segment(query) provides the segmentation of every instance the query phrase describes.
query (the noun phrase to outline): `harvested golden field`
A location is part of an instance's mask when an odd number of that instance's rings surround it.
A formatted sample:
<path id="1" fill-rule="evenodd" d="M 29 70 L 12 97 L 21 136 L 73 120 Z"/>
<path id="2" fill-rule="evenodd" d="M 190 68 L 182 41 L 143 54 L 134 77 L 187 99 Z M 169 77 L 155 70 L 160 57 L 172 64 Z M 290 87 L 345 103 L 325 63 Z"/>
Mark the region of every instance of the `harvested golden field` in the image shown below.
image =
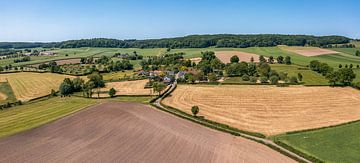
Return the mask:
<path id="1" fill-rule="evenodd" d="M 309 57 L 314 56 L 330 54 L 336 54 L 340 52 L 338 52 L 326 49 L 324 49 L 316 47 L 310 47 L 292 46 L 279 46 L 281 49 L 287 51 L 295 53 L 300 55 Z"/>
<path id="2" fill-rule="evenodd" d="M 145 80 L 126 81 L 120 82 L 110 82 L 106 83 L 105 88 L 101 88 L 100 91 L 100 92 L 106 92 L 113 88 L 117 91 L 116 94 L 117 95 L 154 95 L 152 89 L 145 88 L 146 83 L 150 80 L 145 79 Z M 100 96 L 101 97 L 107 97 L 109 96 L 108 93 L 101 93 Z M 95 93 L 94 92 L 93 97 L 97 97 L 97 94 Z M 97 90 L 95 89 L 94 91 L 96 92 Z"/>
<path id="3" fill-rule="evenodd" d="M 7 95 L 1 92 L 0 93 L 0 101 L 3 101 L 7 99 L 9 97 Z"/>
<path id="4" fill-rule="evenodd" d="M 216 57 L 220 59 L 223 63 L 230 63 L 230 58 L 235 55 L 239 57 L 240 61 L 240 62 L 245 61 L 245 62 L 249 62 L 251 61 L 251 57 L 253 57 L 254 61 L 255 62 L 259 62 L 259 55 L 251 53 L 236 51 L 218 51 L 216 52 L 215 53 Z"/>
<path id="5" fill-rule="evenodd" d="M 329 126 L 356 120 L 360 120 L 360 91 L 352 88 L 312 87 L 296 86 L 280 88 L 273 86 L 236 86 L 232 85 L 224 86 L 199 86 L 179 85 L 171 95 L 162 102 L 166 105 L 174 107 L 191 114 L 191 107 L 197 104 L 200 108 L 199 115 L 211 120 L 230 125 L 239 129 L 255 132 L 259 132 L 268 135 L 273 135 L 293 131 Z"/>
<path id="6" fill-rule="evenodd" d="M 190 61 L 196 64 L 197 64 L 203 59 L 199 57 L 197 58 L 191 58 Z"/>
<path id="7" fill-rule="evenodd" d="M 16 73 L 0 74 L 0 81 L 8 81 L 12 89 L 17 100 L 25 101 L 50 94 L 51 90 L 51 89 L 58 90 L 59 86 L 65 77 L 66 78 L 76 78 L 73 76 L 64 75 L 49 73 L 41 73 L 23 72 L 19 72 L 21 73 Z"/>

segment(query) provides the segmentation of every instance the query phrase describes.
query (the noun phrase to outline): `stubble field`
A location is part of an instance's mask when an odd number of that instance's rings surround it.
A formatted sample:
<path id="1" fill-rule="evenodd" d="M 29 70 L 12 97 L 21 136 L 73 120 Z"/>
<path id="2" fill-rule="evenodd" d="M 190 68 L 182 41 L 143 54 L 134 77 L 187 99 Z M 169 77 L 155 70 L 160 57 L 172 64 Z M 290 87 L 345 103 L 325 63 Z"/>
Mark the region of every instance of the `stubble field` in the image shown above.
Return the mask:
<path id="1" fill-rule="evenodd" d="M 25 101 L 50 94 L 51 90 L 51 89 L 58 90 L 61 83 L 65 78 L 76 78 L 73 76 L 65 75 L 50 73 L 38 73 L 26 72 L 22 72 L 20 73 L 16 73 L 0 74 L 0 81 L 7 81 L 10 85 L 17 100 Z"/>
<path id="2" fill-rule="evenodd" d="M 360 106 L 360 91 L 350 88 L 313 87 L 295 86 L 281 88 L 273 86 L 236 86 L 232 85 L 222 86 L 199 86 L 179 85 L 169 98 L 167 98 L 162 102 L 166 105 L 174 107 L 191 114 L 191 107 L 195 105 L 200 107 L 199 115 L 204 116 L 208 119 L 229 125 L 244 130 L 262 133 L 269 136 L 287 132 L 329 126 L 356 120 L 360 120 L 360 110 L 355 106 Z"/>

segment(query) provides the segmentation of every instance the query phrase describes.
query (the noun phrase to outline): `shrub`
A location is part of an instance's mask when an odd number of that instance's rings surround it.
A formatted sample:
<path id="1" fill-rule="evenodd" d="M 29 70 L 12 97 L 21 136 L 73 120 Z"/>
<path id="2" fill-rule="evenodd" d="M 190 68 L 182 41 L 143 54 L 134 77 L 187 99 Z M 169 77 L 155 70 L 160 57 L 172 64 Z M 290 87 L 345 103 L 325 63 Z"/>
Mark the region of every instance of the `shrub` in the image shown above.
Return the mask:
<path id="1" fill-rule="evenodd" d="M 268 78 L 266 77 L 261 77 L 260 80 L 261 83 L 267 83 L 268 82 Z"/>
<path id="2" fill-rule="evenodd" d="M 299 71 L 298 76 L 298 78 L 300 82 L 302 81 L 303 77 L 303 76 Z"/>
<path id="3" fill-rule="evenodd" d="M 295 84 L 299 83 L 298 82 L 298 81 L 297 77 L 293 76 L 290 78 L 290 83 Z"/>
<path id="4" fill-rule="evenodd" d="M 250 79 L 251 78 L 247 75 L 243 75 L 242 78 L 243 81 L 249 81 Z"/>
<path id="5" fill-rule="evenodd" d="M 57 96 L 57 94 L 55 90 L 53 89 L 52 88 L 50 96 L 53 97 Z"/>
<path id="6" fill-rule="evenodd" d="M 250 82 L 255 83 L 257 82 L 257 78 L 252 76 L 250 78 Z"/>
<path id="7" fill-rule="evenodd" d="M 110 96 L 110 97 L 114 97 L 116 94 L 116 90 L 113 88 L 111 88 L 108 93 Z"/>
<path id="8" fill-rule="evenodd" d="M 195 117 L 197 116 L 195 115 L 197 115 L 199 111 L 199 107 L 197 106 L 193 106 L 191 109 L 192 112 Z"/>
<path id="9" fill-rule="evenodd" d="M 277 84 L 279 80 L 279 77 L 277 76 L 271 76 L 270 79 L 271 84 Z"/>

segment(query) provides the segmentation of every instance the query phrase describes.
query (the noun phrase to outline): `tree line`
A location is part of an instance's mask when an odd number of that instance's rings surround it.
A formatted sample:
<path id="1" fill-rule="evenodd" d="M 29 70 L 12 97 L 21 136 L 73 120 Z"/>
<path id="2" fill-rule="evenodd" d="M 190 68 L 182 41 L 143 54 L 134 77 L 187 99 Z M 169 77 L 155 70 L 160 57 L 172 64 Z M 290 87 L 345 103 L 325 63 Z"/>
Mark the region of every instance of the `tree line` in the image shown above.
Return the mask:
<path id="1" fill-rule="evenodd" d="M 302 46 L 306 45 L 313 46 L 324 46 L 332 44 L 345 44 L 350 42 L 350 38 L 339 36 L 323 36 L 301 35 L 291 35 L 269 34 L 238 35 L 230 34 L 216 34 L 214 35 L 192 35 L 181 37 L 157 39 L 138 40 L 132 39 L 128 40 L 124 40 L 101 38 L 87 39 L 73 40 L 51 43 L 22 43 L 16 42 L 12 43 L 4 42 L 0 43 L 0 48 L 33 48 L 37 47 L 52 48 L 69 48 L 92 47 L 124 48 L 204 48 L 213 46 L 220 47 L 245 48 L 248 47 L 264 47 L 281 45 L 296 46 Z"/>
<path id="2" fill-rule="evenodd" d="M 323 75 L 327 80 L 328 78 L 329 83 L 334 86 L 339 84 L 347 86 L 347 85 L 351 85 L 352 81 L 356 78 L 356 75 L 352 69 L 352 65 L 351 68 L 346 66 L 346 67 L 343 68 L 343 67 L 339 65 L 339 69 L 335 70 L 326 63 L 323 63 L 319 61 L 315 60 L 314 60 L 310 62 L 309 67 L 310 69 L 319 73 Z"/>

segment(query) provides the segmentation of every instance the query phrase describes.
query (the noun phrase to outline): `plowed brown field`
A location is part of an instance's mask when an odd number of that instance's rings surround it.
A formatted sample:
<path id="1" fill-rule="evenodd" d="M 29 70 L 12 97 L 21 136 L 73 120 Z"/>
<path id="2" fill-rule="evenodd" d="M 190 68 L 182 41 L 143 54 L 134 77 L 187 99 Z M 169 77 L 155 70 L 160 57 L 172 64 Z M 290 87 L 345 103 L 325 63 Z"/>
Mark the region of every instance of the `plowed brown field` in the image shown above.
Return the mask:
<path id="1" fill-rule="evenodd" d="M 251 53 L 236 51 L 217 51 L 219 52 L 215 52 L 216 57 L 220 59 L 223 63 L 230 63 L 230 58 L 235 55 L 239 57 L 240 62 L 245 61 L 245 62 L 249 62 L 251 61 L 251 57 L 253 57 L 254 61 L 255 62 L 259 62 L 259 55 Z"/>
<path id="2" fill-rule="evenodd" d="M 310 47 L 292 46 L 278 46 L 282 49 L 291 52 L 301 55 L 309 57 L 314 56 L 324 55 L 329 54 L 337 54 L 340 53 L 332 50 L 324 49 L 316 47 Z"/>
<path id="3" fill-rule="evenodd" d="M 315 128 L 339 124 L 360 119 L 360 91 L 350 88 L 312 87 L 296 86 L 281 88 L 273 86 L 200 86 L 179 85 L 172 95 L 163 101 L 164 104 L 180 109 L 191 114 L 191 107 L 197 104 L 200 108 L 199 115 L 205 116 L 205 118 L 230 125 L 239 129 L 255 132 L 259 132 L 268 135 L 273 135 L 291 131 Z"/>
<path id="4" fill-rule="evenodd" d="M 79 112 L 73 115 L 44 126 L 12 136 L 0 140 L 0 162 L 111 162 L 215 162 L 287 162 L 294 162 L 294 161 L 263 145 L 240 137 L 235 137 L 231 135 L 209 129 L 194 123 L 184 120 L 154 109 L 142 104 L 128 103 L 108 103 L 92 107 Z"/>

